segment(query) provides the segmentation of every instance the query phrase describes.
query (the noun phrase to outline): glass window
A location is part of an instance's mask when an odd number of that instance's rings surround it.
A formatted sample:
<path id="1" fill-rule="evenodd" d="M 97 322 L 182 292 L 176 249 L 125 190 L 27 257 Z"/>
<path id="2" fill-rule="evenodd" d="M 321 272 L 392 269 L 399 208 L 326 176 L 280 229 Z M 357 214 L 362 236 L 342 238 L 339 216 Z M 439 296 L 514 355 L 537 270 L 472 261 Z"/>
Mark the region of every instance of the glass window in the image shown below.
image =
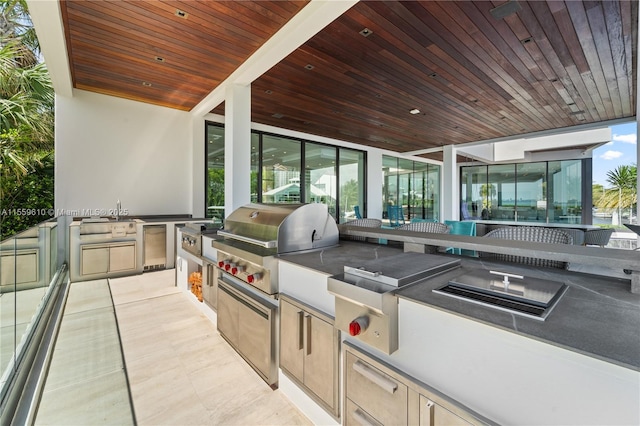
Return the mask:
<path id="1" fill-rule="evenodd" d="M 482 166 L 466 166 L 461 168 L 461 209 L 480 198 L 483 204 L 482 219 L 497 220 L 516 220 L 524 222 L 582 223 L 582 183 L 585 178 L 581 160 L 543 162 Z M 484 180 L 485 172 L 489 181 Z"/>
<path id="2" fill-rule="evenodd" d="M 364 202 L 366 185 L 364 152 L 340 148 L 339 151 L 339 177 L 340 207 L 339 222 L 341 223 L 355 218 L 355 207 L 358 206 L 362 217 L 366 217 L 366 211 Z"/>
<path id="3" fill-rule="evenodd" d="M 491 219 L 491 211 L 490 202 L 491 196 L 495 191 L 487 184 L 487 166 L 470 166 L 461 168 L 461 220 L 465 220 L 482 218 L 486 220 Z"/>
<path id="4" fill-rule="evenodd" d="M 515 221 L 516 186 L 515 173 L 515 164 L 507 164 L 505 165 L 492 165 L 488 166 L 488 187 L 487 187 L 489 203 L 491 214 L 491 219 L 503 221 Z"/>
<path id="5" fill-rule="evenodd" d="M 262 143 L 263 147 L 262 154 L 262 202 L 267 203 L 301 203 L 300 173 L 301 169 L 301 145 L 300 141 L 264 134 Z"/>
<path id="6" fill-rule="evenodd" d="M 225 198 L 224 177 L 225 146 L 224 129 L 225 128 L 207 123 L 206 130 L 206 136 L 205 151 L 207 166 L 205 177 L 206 198 L 205 200 L 206 210 L 205 214 L 207 218 L 212 218 L 217 222 L 222 222 L 225 216 L 224 212 Z"/>
<path id="7" fill-rule="evenodd" d="M 252 130 L 250 168 L 251 177 L 250 192 L 251 202 L 284 203 L 318 202 L 327 204 L 330 214 L 337 220 L 342 221 L 355 218 L 355 206 L 359 206 L 361 215 L 365 213 L 366 195 L 366 152 L 288 138 Z M 211 123 L 207 123 L 205 150 L 207 161 L 205 202 L 207 207 L 207 217 L 224 218 L 224 126 Z M 300 173 L 304 167 L 305 173 Z"/>
<path id="8" fill-rule="evenodd" d="M 549 173 L 548 171 L 549 222 L 570 223 L 581 223 L 582 219 L 582 194 L 581 190 L 582 182 L 582 171 L 581 160 L 570 160 L 566 161 L 554 161 L 548 163 Z"/>
<path id="9" fill-rule="evenodd" d="M 251 133 L 251 181 L 250 185 L 251 189 L 251 202 L 255 203 L 259 201 L 259 191 L 258 191 L 260 179 L 259 173 L 260 169 L 260 135 L 256 133 Z"/>
<path id="10" fill-rule="evenodd" d="M 383 218 L 388 218 L 387 211 L 388 206 L 401 206 L 405 220 L 415 219 L 438 219 L 440 199 L 439 193 L 440 185 L 440 166 L 436 165 L 388 156 L 383 156 L 382 162 L 383 166 Z"/>
<path id="11" fill-rule="evenodd" d="M 516 165 L 516 177 L 517 181 L 516 188 L 517 199 L 516 208 L 518 221 L 537 222 L 546 222 L 547 219 L 546 214 L 547 207 L 546 196 L 546 162 L 537 163 L 522 163 Z"/>
<path id="12" fill-rule="evenodd" d="M 305 203 L 322 203 L 327 205 L 330 214 L 334 217 L 336 216 L 337 175 L 336 152 L 336 148 L 331 146 L 311 143 L 304 143 L 305 178 L 304 182 L 305 188 Z"/>

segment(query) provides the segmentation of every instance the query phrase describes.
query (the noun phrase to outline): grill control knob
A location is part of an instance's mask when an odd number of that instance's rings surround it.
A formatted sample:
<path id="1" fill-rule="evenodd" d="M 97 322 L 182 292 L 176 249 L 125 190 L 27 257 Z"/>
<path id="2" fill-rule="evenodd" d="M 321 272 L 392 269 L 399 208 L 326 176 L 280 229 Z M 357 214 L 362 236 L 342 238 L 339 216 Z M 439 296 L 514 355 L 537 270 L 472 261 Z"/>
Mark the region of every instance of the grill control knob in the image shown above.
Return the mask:
<path id="1" fill-rule="evenodd" d="M 360 334 L 364 331 L 365 331 L 368 326 L 368 318 L 364 316 L 361 316 L 352 321 L 349 325 L 349 334 L 352 336 L 356 336 Z"/>
<path id="2" fill-rule="evenodd" d="M 247 281 L 250 283 L 252 283 L 261 279 L 262 278 L 262 274 L 258 273 L 256 273 L 247 276 Z"/>
<path id="3" fill-rule="evenodd" d="M 232 264 L 230 263 L 226 263 L 224 267 L 225 271 L 230 271 L 230 270 L 232 266 Z"/>
<path id="4" fill-rule="evenodd" d="M 219 261 L 218 263 L 218 267 L 221 268 L 223 268 L 225 264 L 225 262 L 223 261 Z"/>
<path id="5" fill-rule="evenodd" d="M 239 272 L 243 272 L 244 270 L 244 266 L 238 265 L 236 266 L 232 266 L 231 271 L 231 272 L 233 275 L 237 275 Z"/>

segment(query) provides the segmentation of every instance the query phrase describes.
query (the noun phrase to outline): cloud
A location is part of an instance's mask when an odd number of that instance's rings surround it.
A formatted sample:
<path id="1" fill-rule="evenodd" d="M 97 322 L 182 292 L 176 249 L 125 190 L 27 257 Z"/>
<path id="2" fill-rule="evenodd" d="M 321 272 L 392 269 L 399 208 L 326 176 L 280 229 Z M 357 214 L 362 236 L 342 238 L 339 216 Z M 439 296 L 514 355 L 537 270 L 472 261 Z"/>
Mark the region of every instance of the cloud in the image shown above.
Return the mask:
<path id="1" fill-rule="evenodd" d="M 612 140 L 616 142 L 620 142 L 632 144 L 637 144 L 637 134 L 633 133 L 629 134 L 625 134 L 623 135 L 615 134 L 613 135 Z"/>
<path id="2" fill-rule="evenodd" d="M 605 160 L 611 160 L 622 157 L 623 153 L 619 151 L 608 150 L 599 156 L 599 158 L 601 158 Z"/>

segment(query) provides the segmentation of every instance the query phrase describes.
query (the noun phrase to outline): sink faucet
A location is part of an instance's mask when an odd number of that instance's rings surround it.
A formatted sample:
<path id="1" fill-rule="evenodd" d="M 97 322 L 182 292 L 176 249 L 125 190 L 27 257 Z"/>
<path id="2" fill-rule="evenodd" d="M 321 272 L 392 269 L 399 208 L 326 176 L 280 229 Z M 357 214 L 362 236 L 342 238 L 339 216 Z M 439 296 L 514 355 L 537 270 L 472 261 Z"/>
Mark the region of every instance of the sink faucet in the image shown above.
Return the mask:
<path id="1" fill-rule="evenodd" d="M 119 221 L 120 219 L 121 203 L 119 199 L 117 200 L 116 217 L 116 221 Z"/>

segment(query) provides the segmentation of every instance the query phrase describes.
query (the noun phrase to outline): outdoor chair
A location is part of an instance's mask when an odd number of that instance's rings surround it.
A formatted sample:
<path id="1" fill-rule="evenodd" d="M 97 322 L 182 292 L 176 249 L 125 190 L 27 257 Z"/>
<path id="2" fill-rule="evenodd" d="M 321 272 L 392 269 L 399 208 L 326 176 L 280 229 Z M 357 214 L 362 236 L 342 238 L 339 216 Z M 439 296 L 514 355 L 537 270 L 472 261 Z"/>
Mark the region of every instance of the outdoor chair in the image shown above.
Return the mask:
<path id="1" fill-rule="evenodd" d="M 403 230 L 419 232 L 434 233 L 442 233 L 446 234 L 450 233 L 450 228 L 446 225 L 442 223 L 434 222 L 416 222 L 412 223 L 406 224 L 396 228 L 399 230 Z"/>
<path id="2" fill-rule="evenodd" d="M 396 227 L 402 225 L 400 224 L 405 224 L 405 220 L 402 206 L 388 205 L 387 210 L 388 218 L 391 226 Z"/>
<path id="3" fill-rule="evenodd" d="M 373 228 L 381 228 L 383 222 L 379 219 L 371 218 L 361 218 L 363 219 L 358 219 L 346 222 L 344 225 L 351 226 Z M 367 241 L 367 237 L 357 236 L 348 236 L 347 238 L 354 241 Z"/>
<path id="4" fill-rule="evenodd" d="M 359 206 L 354 206 L 354 212 L 356 219 L 362 219 L 363 217 L 361 215 L 360 211 Z"/>
<path id="5" fill-rule="evenodd" d="M 472 236 L 476 236 L 476 223 L 473 221 L 461 221 L 445 220 L 445 224 L 450 228 L 450 234 L 459 235 Z M 472 256 L 476 256 L 476 252 L 472 250 L 463 250 L 459 248 L 450 247 L 446 249 L 447 253 L 462 255 L 463 253 L 468 254 Z"/>
<path id="6" fill-rule="evenodd" d="M 572 236 L 574 245 L 582 245 L 584 244 L 585 236 L 585 231 L 578 229 L 568 228 L 564 228 L 561 230 Z"/>
<path id="7" fill-rule="evenodd" d="M 594 245 L 602 247 L 606 246 L 609 242 L 610 239 L 613 232 L 613 228 L 603 229 L 591 229 L 586 231 L 584 239 L 584 245 L 588 246 L 590 245 Z"/>
<path id="8" fill-rule="evenodd" d="M 489 232 L 482 238 L 497 238 L 507 240 L 511 240 L 535 242 L 554 244 L 572 244 L 573 240 L 572 236 L 560 229 L 555 229 L 539 227 L 518 227 L 499 228 Z M 516 263 L 540 267 L 555 268 L 566 269 L 568 263 L 559 261 L 519 256 L 512 255 L 481 252 L 480 257 L 493 259 L 501 261 Z"/>

